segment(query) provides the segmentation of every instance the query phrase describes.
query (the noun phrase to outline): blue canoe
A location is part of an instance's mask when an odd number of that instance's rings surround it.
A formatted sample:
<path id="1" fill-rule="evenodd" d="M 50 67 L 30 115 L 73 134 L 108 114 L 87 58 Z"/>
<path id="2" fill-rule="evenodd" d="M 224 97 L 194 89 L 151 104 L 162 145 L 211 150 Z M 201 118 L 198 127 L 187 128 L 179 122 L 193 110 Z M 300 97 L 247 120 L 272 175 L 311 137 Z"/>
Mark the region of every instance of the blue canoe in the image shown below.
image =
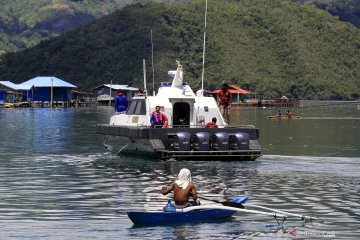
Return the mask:
<path id="1" fill-rule="evenodd" d="M 176 211 L 159 211 L 155 212 L 137 211 L 127 212 L 128 216 L 135 225 L 160 225 L 177 224 L 193 222 L 206 222 L 218 219 L 221 219 L 229 217 L 233 215 L 238 211 L 232 210 L 227 207 L 222 208 L 222 206 L 209 205 L 207 206 L 200 206 L 188 207 L 184 209 L 176 209 Z M 229 202 L 235 202 L 240 204 L 245 203 L 248 198 L 247 196 L 235 199 Z"/>

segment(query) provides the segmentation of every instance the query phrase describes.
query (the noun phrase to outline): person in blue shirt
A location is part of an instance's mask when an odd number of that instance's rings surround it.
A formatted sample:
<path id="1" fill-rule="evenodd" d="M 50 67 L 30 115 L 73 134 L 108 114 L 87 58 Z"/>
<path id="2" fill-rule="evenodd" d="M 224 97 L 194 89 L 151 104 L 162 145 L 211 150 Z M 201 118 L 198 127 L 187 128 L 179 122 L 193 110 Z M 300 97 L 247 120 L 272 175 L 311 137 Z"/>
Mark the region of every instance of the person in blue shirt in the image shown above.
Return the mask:
<path id="1" fill-rule="evenodd" d="M 155 110 L 156 111 L 152 113 L 150 119 L 151 127 L 156 128 L 167 128 L 168 124 L 168 119 L 166 115 L 164 113 L 160 112 L 160 106 L 156 106 Z"/>
<path id="2" fill-rule="evenodd" d="M 126 111 L 127 107 L 128 107 L 128 103 L 126 95 L 121 91 L 120 90 L 117 92 L 117 96 L 115 98 L 114 104 L 114 108 L 116 112 L 122 112 Z"/>

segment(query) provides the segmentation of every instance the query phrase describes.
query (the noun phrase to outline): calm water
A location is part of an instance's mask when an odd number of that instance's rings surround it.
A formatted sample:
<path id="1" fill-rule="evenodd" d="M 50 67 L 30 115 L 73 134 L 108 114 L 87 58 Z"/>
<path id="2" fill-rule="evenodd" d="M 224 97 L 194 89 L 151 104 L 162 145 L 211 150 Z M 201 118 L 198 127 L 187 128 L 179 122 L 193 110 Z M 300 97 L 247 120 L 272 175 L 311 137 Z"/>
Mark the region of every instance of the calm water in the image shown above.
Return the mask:
<path id="1" fill-rule="evenodd" d="M 231 122 L 241 124 L 253 124 L 260 128 L 260 142 L 265 149 L 262 157 L 253 162 L 235 162 L 159 161 L 138 158 L 111 156 L 102 145 L 101 138 L 95 134 L 96 123 L 106 123 L 110 116 L 110 109 L 106 107 L 75 109 L 6 109 L 0 110 L 0 200 L 0 239 L 252 239 L 314 239 L 326 237 L 333 239 L 360 239 L 360 110 L 357 103 L 306 102 L 302 107 L 291 109 L 295 115 L 301 116 L 301 120 L 273 120 L 265 117 L 275 113 L 278 109 L 249 109 L 233 111 Z M 249 203 L 281 209 L 300 214 L 312 215 L 322 219 L 318 222 L 304 223 L 295 219 L 286 219 L 283 230 L 266 225 L 276 223 L 272 217 L 246 214 L 238 214 L 230 220 L 209 223 L 172 226 L 134 227 L 125 214 L 130 210 L 150 210 L 161 209 L 169 196 L 162 196 L 159 192 L 160 187 L 173 181 L 179 170 L 184 167 L 189 168 L 200 195 L 217 200 L 225 200 L 246 193 L 250 196 Z"/>

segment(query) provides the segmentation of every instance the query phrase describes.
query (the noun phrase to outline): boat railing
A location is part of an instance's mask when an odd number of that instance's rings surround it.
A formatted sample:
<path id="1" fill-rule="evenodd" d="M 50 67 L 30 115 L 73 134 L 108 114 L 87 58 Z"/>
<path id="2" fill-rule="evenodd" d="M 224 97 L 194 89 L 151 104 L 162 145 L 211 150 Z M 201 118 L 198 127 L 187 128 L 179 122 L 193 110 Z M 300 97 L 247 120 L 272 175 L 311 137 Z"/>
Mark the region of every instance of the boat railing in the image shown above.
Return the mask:
<path id="1" fill-rule="evenodd" d="M 121 111 L 123 112 L 115 112 L 111 115 L 113 116 L 117 115 L 126 114 L 126 111 Z"/>
<path id="2" fill-rule="evenodd" d="M 255 126 L 253 125 L 218 125 L 218 129 L 227 128 L 255 128 Z M 206 128 L 205 126 L 201 125 L 170 125 L 166 128 L 185 128 L 183 129 L 190 128 Z M 137 124 L 136 127 L 145 127 L 152 128 L 152 126 L 143 124 Z"/>

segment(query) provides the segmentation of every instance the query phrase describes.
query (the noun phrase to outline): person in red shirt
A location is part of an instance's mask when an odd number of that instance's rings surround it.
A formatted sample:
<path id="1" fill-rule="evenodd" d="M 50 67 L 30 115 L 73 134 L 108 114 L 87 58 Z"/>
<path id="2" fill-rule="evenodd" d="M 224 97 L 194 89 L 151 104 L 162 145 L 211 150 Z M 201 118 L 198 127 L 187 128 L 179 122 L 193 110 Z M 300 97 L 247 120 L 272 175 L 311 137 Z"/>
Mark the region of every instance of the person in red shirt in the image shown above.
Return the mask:
<path id="1" fill-rule="evenodd" d="M 218 128 L 217 123 L 216 125 L 217 119 L 216 117 L 213 117 L 211 122 L 208 122 L 205 126 L 205 128 Z"/>
<path id="2" fill-rule="evenodd" d="M 168 126 L 168 119 L 165 113 L 160 112 L 160 106 L 156 106 L 155 110 L 156 111 L 152 113 L 150 119 L 151 126 L 154 128 L 167 128 Z"/>
<path id="3" fill-rule="evenodd" d="M 218 99 L 221 113 L 226 120 L 229 125 L 229 109 L 231 108 L 232 102 L 232 96 L 229 90 L 228 89 L 228 85 L 225 83 L 223 83 L 220 91 L 218 94 Z"/>

